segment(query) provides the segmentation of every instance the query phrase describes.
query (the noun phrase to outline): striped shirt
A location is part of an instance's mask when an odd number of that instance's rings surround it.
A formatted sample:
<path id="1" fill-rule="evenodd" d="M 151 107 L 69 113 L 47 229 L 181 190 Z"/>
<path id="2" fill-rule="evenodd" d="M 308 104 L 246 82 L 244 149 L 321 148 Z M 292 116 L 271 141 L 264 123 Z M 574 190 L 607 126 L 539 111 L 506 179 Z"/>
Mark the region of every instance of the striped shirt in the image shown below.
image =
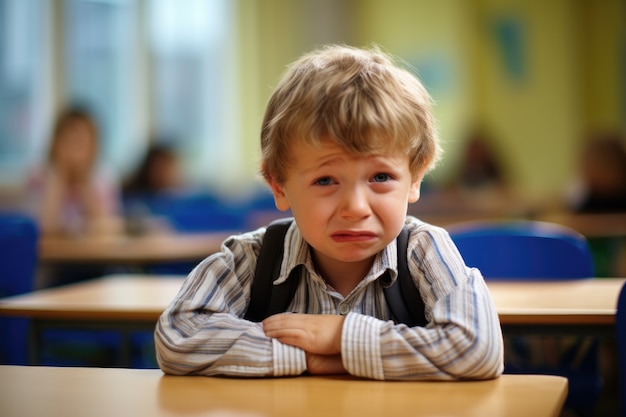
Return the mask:
<path id="1" fill-rule="evenodd" d="M 395 240 L 378 254 L 370 271 L 345 298 L 331 287 L 316 273 L 309 248 L 294 222 L 285 236 L 285 254 L 277 282 L 287 279 L 291 270 L 302 265 L 300 282 L 288 311 L 313 314 L 345 314 L 341 338 L 341 356 L 344 367 L 351 375 L 380 380 L 426 380 L 487 379 L 496 377 L 503 372 L 503 341 L 497 313 L 483 278 L 476 268 L 468 268 L 445 230 L 408 216 L 407 222 L 410 232 L 407 255 L 410 272 L 425 304 L 426 327 L 412 327 L 392 322 L 382 288 L 390 283 L 380 278 L 390 269 L 391 282 L 397 278 L 397 250 Z M 175 298 L 161 316 L 155 329 L 155 341 L 159 365 L 165 373 L 184 375 L 275 376 L 298 375 L 306 371 L 306 356 L 302 349 L 266 337 L 261 324 L 243 320 L 250 298 L 250 292 L 265 227 L 255 231 L 230 237 L 223 243 L 221 251 L 203 260 L 189 275 Z"/>

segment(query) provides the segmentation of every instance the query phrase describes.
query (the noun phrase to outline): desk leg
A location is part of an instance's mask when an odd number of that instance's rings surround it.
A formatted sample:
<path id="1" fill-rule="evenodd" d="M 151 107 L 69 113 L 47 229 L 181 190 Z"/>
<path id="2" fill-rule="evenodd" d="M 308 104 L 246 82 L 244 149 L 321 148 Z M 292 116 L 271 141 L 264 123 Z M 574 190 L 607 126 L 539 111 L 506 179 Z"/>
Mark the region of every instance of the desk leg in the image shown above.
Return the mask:
<path id="1" fill-rule="evenodd" d="M 32 319 L 29 328 L 29 343 L 28 360 L 31 365 L 42 365 L 45 351 L 43 344 L 45 339 L 44 334 L 45 331 L 55 329 L 62 329 L 96 331 L 100 330 L 116 332 L 121 338 L 121 345 L 117 351 L 116 357 L 111 364 L 105 366 L 119 366 L 127 368 L 131 368 L 132 364 L 133 342 L 133 336 L 135 332 L 153 331 L 155 325 L 152 321 L 135 323 L 123 321 L 78 321 L 56 320 L 40 320 Z M 50 350 L 50 345 L 46 347 Z"/>
<path id="2" fill-rule="evenodd" d="M 121 356 L 120 361 L 120 365 L 125 368 L 131 368 L 132 354 L 132 350 L 131 333 L 132 333 L 129 329 L 125 328 L 121 333 L 122 337 L 122 345 L 120 355 Z"/>
<path id="3" fill-rule="evenodd" d="M 41 351 L 42 335 L 41 337 L 42 327 L 38 320 L 33 319 L 30 323 L 29 330 L 29 363 L 32 365 L 39 365 L 41 362 Z"/>

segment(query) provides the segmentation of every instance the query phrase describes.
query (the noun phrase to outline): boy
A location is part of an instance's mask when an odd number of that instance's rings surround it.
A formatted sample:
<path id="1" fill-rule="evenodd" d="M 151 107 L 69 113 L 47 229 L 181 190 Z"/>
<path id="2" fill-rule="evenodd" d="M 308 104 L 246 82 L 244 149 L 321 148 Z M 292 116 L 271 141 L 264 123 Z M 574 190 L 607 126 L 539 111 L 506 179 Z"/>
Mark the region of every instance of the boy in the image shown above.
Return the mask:
<path id="1" fill-rule="evenodd" d="M 207 258 L 192 271 L 179 293 L 160 318 L 155 333 L 157 356 L 161 368 L 165 373 L 243 376 L 273 376 L 348 373 L 355 376 L 381 380 L 458 379 L 487 379 L 499 376 L 503 369 L 502 338 L 497 314 L 480 272 L 466 266 L 446 231 L 407 216 L 407 205 L 418 200 L 421 179 L 437 160 L 440 152 L 428 94 L 419 81 L 380 51 L 329 45 L 300 58 L 288 69 L 268 103 L 261 131 L 262 171 L 280 210 L 291 210 L 295 219 L 284 239 L 285 254 L 277 283 L 289 278 L 291 270 L 302 265 L 299 283 L 287 313 L 274 315 L 257 324 L 243 319 L 250 300 L 250 291 L 265 228 L 226 239 L 222 251 Z M 426 327 L 412 327 L 392 322 L 382 289 L 390 283 L 384 273 L 390 269 L 392 280 L 397 276 L 396 238 L 406 224 L 410 231 L 407 256 L 411 275 L 425 304 Z"/>

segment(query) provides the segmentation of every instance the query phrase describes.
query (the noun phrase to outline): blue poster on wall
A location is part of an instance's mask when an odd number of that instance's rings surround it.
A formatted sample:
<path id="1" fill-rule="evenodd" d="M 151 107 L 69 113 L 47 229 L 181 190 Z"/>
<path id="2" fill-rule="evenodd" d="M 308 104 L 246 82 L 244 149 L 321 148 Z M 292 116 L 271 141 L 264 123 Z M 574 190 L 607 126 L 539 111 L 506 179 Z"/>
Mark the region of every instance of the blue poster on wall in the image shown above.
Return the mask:
<path id="1" fill-rule="evenodd" d="M 498 56 L 501 60 L 505 75 L 511 80 L 520 81 L 524 79 L 526 73 L 525 40 L 524 31 L 521 23 L 518 19 L 510 17 L 498 19 L 494 21 L 491 29 L 496 44 Z"/>

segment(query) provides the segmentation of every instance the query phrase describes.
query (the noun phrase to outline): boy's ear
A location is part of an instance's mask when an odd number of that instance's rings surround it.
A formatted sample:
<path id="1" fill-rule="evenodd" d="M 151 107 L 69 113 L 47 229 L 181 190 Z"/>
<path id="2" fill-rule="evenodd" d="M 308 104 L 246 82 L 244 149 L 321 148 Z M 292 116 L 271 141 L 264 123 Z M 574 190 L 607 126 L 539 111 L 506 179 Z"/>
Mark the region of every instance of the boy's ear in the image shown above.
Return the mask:
<path id="1" fill-rule="evenodd" d="M 290 208 L 290 204 L 288 200 L 284 191 L 284 186 L 276 181 L 272 178 L 266 178 L 272 191 L 277 209 L 281 211 L 286 211 Z"/>
<path id="2" fill-rule="evenodd" d="M 413 203 L 418 201 L 420 197 L 420 191 L 421 183 L 425 174 L 426 169 L 424 169 L 416 176 L 413 182 L 410 186 L 408 198 L 408 203 Z"/>
<path id="3" fill-rule="evenodd" d="M 420 191 L 421 181 L 417 181 L 413 183 L 412 183 L 410 187 L 408 199 L 408 203 L 414 203 L 418 201 L 420 196 Z"/>

